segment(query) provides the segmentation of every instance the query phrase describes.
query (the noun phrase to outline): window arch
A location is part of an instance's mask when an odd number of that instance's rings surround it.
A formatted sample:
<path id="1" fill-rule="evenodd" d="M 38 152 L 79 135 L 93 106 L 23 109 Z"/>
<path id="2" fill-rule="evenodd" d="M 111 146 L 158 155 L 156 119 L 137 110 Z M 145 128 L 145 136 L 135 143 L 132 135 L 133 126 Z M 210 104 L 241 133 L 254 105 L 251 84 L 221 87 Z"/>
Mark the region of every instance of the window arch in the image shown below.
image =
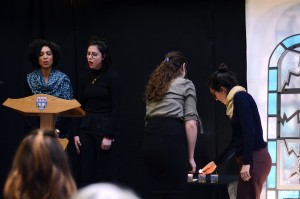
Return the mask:
<path id="1" fill-rule="evenodd" d="M 267 199 L 299 198 L 300 194 L 300 130 L 300 33 L 286 38 L 277 45 L 270 57 L 268 67 L 268 111 L 267 132 L 268 146 L 272 159 L 272 168 L 267 180 Z"/>

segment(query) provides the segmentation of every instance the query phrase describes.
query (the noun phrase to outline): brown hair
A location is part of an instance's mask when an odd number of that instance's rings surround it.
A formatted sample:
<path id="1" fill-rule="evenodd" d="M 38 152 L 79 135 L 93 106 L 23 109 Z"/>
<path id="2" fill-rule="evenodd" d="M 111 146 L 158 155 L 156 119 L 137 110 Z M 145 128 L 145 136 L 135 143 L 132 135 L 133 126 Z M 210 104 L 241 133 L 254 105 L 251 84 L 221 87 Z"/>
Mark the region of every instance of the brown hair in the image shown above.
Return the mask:
<path id="1" fill-rule="evenodd" d="M 145 94 L 145 101 L 149 102 L 152 101 L 157 101 L 162 100 L 166 93 L 169 88 L 171 81 L 175 78 L 179 76 L 180 76 L 181 72 L 180 70 L 183 63 L 187 64 L 186 61 L 185 57 L 181 53 L 177 51 L 172 51 L 174 52 L 170 52 L 165 55 L 165 59 L 160 63 L 150 76 L 150 78 L 146 87 Z"/>
<path id="2" fill-rule="evenodd" d="M 12 167 L 5 184 L 4 191 L 4 199 L 68 199 L 75 193 L 77 189 L 73 178 L 71 174 L 66 154 L 60 144 L 58 143 L 56 134 L 51 130 L 34 130 L 31 134 L 24 138 L 17 150 Z"/>

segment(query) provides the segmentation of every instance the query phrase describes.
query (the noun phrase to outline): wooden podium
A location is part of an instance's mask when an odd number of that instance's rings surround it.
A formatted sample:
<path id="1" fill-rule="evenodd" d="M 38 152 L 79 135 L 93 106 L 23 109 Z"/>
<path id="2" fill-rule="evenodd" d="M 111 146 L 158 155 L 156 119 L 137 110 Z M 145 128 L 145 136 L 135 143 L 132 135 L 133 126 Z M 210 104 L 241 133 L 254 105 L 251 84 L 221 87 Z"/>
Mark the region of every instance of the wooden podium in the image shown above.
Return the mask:
<path id="1" fill-rule="evenodd" d="M 12 99 L 8 98 L 3 104 L 3 105 L 13 109 L 25 116 L 40 116 L 40 128 L 55 129 L 55 118 L 59 116 L 60 117 L 81 117 L 85 115 L 85 111 L 81 108 L 81 104 L 76 100 L 67 100 L 55 97 L 50 95 L 44 94 L 36 94 L 34 95 L 17 99 Z M 65 150 L 68 143 L 67 139 L 58 138 L 58 140 L 62 145 Z"/>

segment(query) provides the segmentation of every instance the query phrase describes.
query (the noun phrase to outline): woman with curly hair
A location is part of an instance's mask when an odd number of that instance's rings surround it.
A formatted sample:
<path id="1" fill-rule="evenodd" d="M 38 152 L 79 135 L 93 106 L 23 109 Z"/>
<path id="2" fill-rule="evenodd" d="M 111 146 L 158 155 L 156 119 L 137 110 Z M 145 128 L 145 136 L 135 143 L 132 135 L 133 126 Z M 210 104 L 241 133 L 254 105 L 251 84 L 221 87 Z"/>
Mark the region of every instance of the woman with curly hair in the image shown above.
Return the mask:
<path id="1" fill-rule="evenodd" d="M 196 142 L 198 125 L 200 121 L 197 111 L 196 104 L 196 92 L 194 84 L 190 80 L 185 79 L 187 62 L 183 55 L 176 51 L 167 53 L 163 61 L 157 67 L 151 75 L 145 91 L 146 111 L 143 150 L 145 166 L 148 174 L 149 183 L 151 188 L 151 199 L 184 199 L 187 186 L 187 173 L 194 173 L 196 168 L 196 164 L 194 160 L 194 151 Z"/>
<path id="2" fill-rule="evenodd" d="M 23 139 L 15 155 L 12 167 L 5 184 L 4 191 L 4 199 L 68 199 L 75 193 L 77 189 L 69 168 L 68 161 L 63 149 L 57 140 L 57 137 L 54 131 L 46 130 L 34 130 L 33 132 Z"/>
<path id="3" fill-rule="evenodd" d="M 54 42 L 49 40 L 41 39 L 36 39 L 29 44 L 28 49 L 28 58 L 30 62 L 34 69 L 31 73 L 27 74 L 26 79 L 26 86 L 24 90 L 24 96 L 28 96 L 36 94 L 46 94 L 54 96 L 62 99 L 69 100 L 73 99 L 73 91 L 70 79 L 67 75 L 59 70 L 60 65 L 60 61 L 62 57 L 62 52 L 60 46 Z M 78 184 L 79 182 L 79 158 L 76 152 L 73 139 L 73 135 L 76 130 L 75 126 L 75 122 L 73 118 L 65 117 L 56 117 L 55 123 L 55 127 L 59 133 L 59 138 L 67 138 L 69 142 L 66 148 L 67 153 L 72 166 L 73 174 Z M 40 127 L 40 117 L 28 116 L 24 118 L 25 122 L 25 133 L 29 132 Z"/>
<path id="4" fill-rule="evenodd" d="M 57 69 L 62 53 L 60 47 L 56 43 L 47 40 L 37 39 L 30 43 L 28 50 L 28 57 L 32 66 L 36 69 L 30 73 L 26 75 L 26 86 L 24 95 L 27 96 L 37 94 L 46 94 L 54 96 L 63 99 L 69 100 L 73 99 L 73 91 L 70 79 L 66 74 Z M 71 127 L 71 119 L 58 117 L 56 120 L 56 127 L 61 133 L 61 137 L 69 136 L 68 133 Z M 39 117 L 26 117 L 26 131 L 30 131 L 34 129 L 39 128 Z"/>
<path id="5" fill-rule="evenodd" d="M 28 57 L 31 63 L 35 70 L 27 75 L 27 81 L 29 89 L 32 94 L 46 94 L 50 95 L 64 99 L 73 99 L 73 92 L 70 80 L 66 74 L 57 69 L 59 62 L 61 58 L 61 50 L 59 46 L 55 43 L 47 40 L 37 39 L 30 44 L 28 48 Z"/>

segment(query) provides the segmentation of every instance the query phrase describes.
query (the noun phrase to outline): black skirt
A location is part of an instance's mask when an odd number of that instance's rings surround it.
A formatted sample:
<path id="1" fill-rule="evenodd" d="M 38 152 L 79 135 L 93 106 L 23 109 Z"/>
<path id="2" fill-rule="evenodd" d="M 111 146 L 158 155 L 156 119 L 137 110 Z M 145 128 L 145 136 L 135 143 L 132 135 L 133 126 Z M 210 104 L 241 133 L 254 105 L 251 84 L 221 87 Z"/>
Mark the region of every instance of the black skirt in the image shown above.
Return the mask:
<path id="1" fill-rule="evenodd" d="M 153 118 L 148 118 L 146 124 L 144 131 L 143 154 L 145 167 L 147 174 L 147 178 L 152 192 L 157 193 L 182 193 L 186 192 L 187 186 L 188 158 L 187 147 L 187 143 L 183 119 L 166 117 L 155 117 Z"/>

